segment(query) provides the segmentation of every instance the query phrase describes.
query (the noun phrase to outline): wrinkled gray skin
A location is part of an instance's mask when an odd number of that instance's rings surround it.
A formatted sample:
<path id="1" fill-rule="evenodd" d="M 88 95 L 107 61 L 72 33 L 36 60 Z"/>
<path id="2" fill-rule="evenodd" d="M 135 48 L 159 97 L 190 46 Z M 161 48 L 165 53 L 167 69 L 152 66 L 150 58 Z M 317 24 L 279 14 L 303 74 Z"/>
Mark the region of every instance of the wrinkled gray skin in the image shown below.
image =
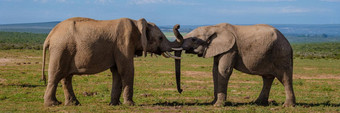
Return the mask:
<path id="1" fill-rule="evenodd" d="M 61 81 L 63 87 L 65 98 L 65 105 L 77 105 L 79 104 L 72 87 L 72 79 L 73 75 L 90 74 L 95 74 L 110 69 L 113 77 L 112 82 L 111 100 L 110 105 L 116 105 L 120 104 L 119 98 L 123 90 L 124 104 L 131 105 L 135 105 L 132 99 L 133 95 L 134 67 L 134 63 L 133 60 L 134 56 L 140 56 L 146 52 L 158 54 L 167 51 L 171 51 L 171 47 L 180 47 L 180 44 L 176 42 L 169 42 L 165 36 L 156 25 L 152 23 L 148 23 L 145 19 L 135 20 L 124 18 L 113 20 L 95 20 L 87 18 L 75 17 L 66 20 L 58 24 L 50 33 L 44 42 L 43 59 L 43 78 L 45 81 L 44 70 L 46 49 L 49 48 L 50 56 L 48 74 L 48 82 L 44 98 L 44 106 L 51 106 L 61 104 L 56 97 L 56 91 L 59 81 Z"/>
<path id="2" fill-rule="evenodd" d="M 292 48 L 287 40 L 278 30 L 271 26 L 267 25 L 256 25 L 246 26 L 232 25 L 225 23 L 216 25 L 200 27 L 192 31 L 185 36 L 184 37 L 184 42 L 182 46 L 186 53 L 192 53 L 205 58 L 214 57 L 213 71 L 214 93 L 214 99 L 211 103 L 215 106 L 223 106 L 225 103 L 227 95 L 226 96 L 227 91 L 228 81 L 233 70 L 235 69 L 248 74 L 259 75 L 263 78 L 263 87 L 261 92 L 255 103 L 262 105 L 268 105 L 269 94 L 273 80 L 276 78 L 285 86 L 286 98 L 284 106 L 295 106 L 295 97 L 292 82 L 293 63 L 292 54 Z"/>

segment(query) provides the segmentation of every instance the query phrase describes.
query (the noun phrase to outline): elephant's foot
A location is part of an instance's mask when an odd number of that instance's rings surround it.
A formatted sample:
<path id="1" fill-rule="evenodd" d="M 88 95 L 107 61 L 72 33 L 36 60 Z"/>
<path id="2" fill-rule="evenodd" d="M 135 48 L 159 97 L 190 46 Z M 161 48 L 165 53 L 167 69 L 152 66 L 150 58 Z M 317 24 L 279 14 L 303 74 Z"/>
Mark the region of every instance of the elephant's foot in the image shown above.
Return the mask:
<path id="1" fill-rule="evenodd" d="M 295 102 L 291 100 L 286 100 L 284 104 L 283 103 L 283 107 L 295 107 Z"/>
<path id="2" fill-rule="evenodd" d="M 75 106 L 80 105 L 79 101 L 75 99 L 76 100 L 69 100 L 65 101 L 65 106 Z"/>
<path id="3" fill-rule="evenodd" d="M 225 101 L 223 101 L 217 100 L 214 104 L 215 107 L 221 107 L 225 105 Z"/>
<path id="4" fill-rule="evenodd" d="M 131 100 L 132 101 L 124 101 L 124 104 L 127 105 L 132 106 L 136 104 Z"/>
<path id="5" fill-rule="evenodd" d="M 121 105 L 121 103 L 118 99 L 118 101 L 112 101 L 108 104 L 111 106 Z"/>
<path id="6" fill-rule="evenodd" d="M 258 105 L 264 106 L 268 106 L 269 104 L 268 100 L 264 99 L 257 99 L 254 103 Z"/>
<path id="7" fill-rule="evenodd" d="M 215 101 L 214 106 L 218 107 L 223 106 L 225 105 L 226 99 L 226 94 L 223 93 L 219 93 L 217 96 L 216 103 Z"/>
<path id="8" fill-rule="evenodd" d="M 60 105 L 62 103 L 56 100 L 48 100 L 50 101 L 45 101 L 44 104 L 45 107 L 54 106 Z"/>

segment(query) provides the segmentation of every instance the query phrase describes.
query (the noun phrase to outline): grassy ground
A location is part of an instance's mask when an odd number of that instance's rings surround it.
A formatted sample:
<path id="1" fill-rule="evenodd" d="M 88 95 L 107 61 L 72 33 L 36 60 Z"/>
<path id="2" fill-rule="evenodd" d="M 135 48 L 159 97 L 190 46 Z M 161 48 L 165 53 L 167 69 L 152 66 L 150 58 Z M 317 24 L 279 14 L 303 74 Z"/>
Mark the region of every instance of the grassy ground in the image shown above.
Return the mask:
<path id="1" fill-rule="evenodd" d="M 260 76 L 249 75 L 236 71 L 232 75 L 228 89 L 227 106 L 223 107 L 214 107 L 208 103 L 213 100 L 212 65 L 212 59 L 199 58 L 193 55 L 184 55 L 182 62 L 182 87 L 184 91 L 180 94 L 176 91 L 173 60 L 160 57 L 135 58 L 135 71 L 134 96 L 135 106 L 127 106 L 123 105 L 117 106 L 108 106 L 110 100 L 111 82 L 111 75 L 109 71 L 87 76 L 77 76 L 73 77 L 73 86 L 77 97 L 82 106 L 67 106 L 43 107 L 43 96 L 45 89 L 44 83 L 39 81 L 41 74 L 41 63 L 42 50 L 0 50 L 0 112 L 340 112 L 340 86 L 340 60 L 332 59 L 304 59 L 296 58 L 294 61 L 294 87 L 298 105 L 294 108 L 285 108 L 281 107 L 285 99 L 284 87 L 275 79 L 270 95 L 271 106 L 258 106 L 250 103 L 259 95 L 262 85 L 262 80 Z M 61 85 L 58 86 L 57 95 L 58 100 L 64 102 L 64 97 Z"/>

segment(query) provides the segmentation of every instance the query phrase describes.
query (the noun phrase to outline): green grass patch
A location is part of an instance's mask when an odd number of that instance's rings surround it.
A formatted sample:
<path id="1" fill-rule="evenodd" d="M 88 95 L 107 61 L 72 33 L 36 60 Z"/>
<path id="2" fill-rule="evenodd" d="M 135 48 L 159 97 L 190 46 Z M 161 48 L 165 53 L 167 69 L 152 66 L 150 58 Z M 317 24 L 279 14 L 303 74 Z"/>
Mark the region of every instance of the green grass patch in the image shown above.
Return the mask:
<path id="1" fill-rule="evenodd" d="M 0 112 L 340 112 L 340 92 L 339 88 L 340 76 L 340 60 L 336 59 L 306 59 L 294 58 L 294 89 L 296 96 L 297 106 L 294 108 L 285 108 L 281 107 L 285 100 L 285 94 L 283 85 L 275 78 L 270 94 L 270 98 L 274 101 L 268 106 L 258 106 L 250 103 L 257 98 L 260 93 L 262 86 L 262 77 L 255 75 L 250 75 L 242 73 L 238 71 L 234 71 L 230 79 L 229 86 L 227 92 L 227 106 L 223 107 L 214 107 L 208 103 L 213 100 L 212 63 L 212 58 L 201 58 L 188 54 L 183 54 L 182 67 L 182 87 L 184 91 L 180 94 L 176 91 L 174 68 L 174 60 L 161 57 L 141 57 L 135 58 L 135 71 L 134 96 L 135 106 L 127 106 L 123 105 L 117 106 L 109 106 L 112 80 L 110 71 L 105 71 L 97 74 L 85 76 L 73 76 L 73 86 L 76 95 L 82 106 L 67 106 L 43 107 L 43 95 L 46 88 L 40 80 L 41 72 L 42 50 L 13 49 L 15 50 L 0 50 Z M 58 100 L 64 102 L 64 95 L 61 85 L 59 84 L 57 95 Z"/>

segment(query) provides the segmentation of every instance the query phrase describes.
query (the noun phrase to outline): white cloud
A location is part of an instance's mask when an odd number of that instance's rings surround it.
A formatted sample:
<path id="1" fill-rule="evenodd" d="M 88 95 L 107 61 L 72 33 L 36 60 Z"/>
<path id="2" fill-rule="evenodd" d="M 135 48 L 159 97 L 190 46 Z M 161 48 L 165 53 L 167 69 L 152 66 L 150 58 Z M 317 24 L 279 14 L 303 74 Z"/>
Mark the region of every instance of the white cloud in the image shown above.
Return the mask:
<path id="1" fill-rule="evenodd" d="M 237 8 L 227 9 L 217 10 L 218 13 L 227 14 L 280 14 L 297 13 L 306 13 L 314 11 L 326 11 L 324 10 L 316 10 L 304 8 L 300 8 L 288 6 L 286 7 L 253 7 L 241 8 Z"/>
<path id="2" fill-rule="evenodd" d="M 34 0 L 34 2 L 38 2 L 45 3 L 49 0 Z"/>
<path id="3" fill-rule="evenodd" d="M 279 8 L 278 11 L 282 13 L 302 13 L 311 12 L 311 10 L 309 9 L 303 8 L 289 7 L 281 7 L 283 8 Z"/>
<path id="4" fill-rule="evenodd" d="M 66 0 L 55 0 L 58 2 L 66 2 Z"/>
<path id="5" fill-rule="evenodd" d="M 112 3 L 115 1 L 113 0 L 94 0 L 95 3 L 102 3 L 100 4 Z"/>
<path id="6" fill-rule="evenodd" d="M 169 4 L 184 5 L 200 5 L 197 3 L 192 2 L 188 2 L 177 0 L 130 0 L 130 3 L 139 5 L 142 4 L 162 4 L 166 3 Z"/>
<path id="7" fill-rule="evenodd" d="M 51 2 L 64 3 L 74 3 L 77 1 L 69 0 L 33 0 L 34 2 L 47 3 Z M 83 0 L 85 1 L 79 1 L 81 2 L 90 3 L 103 4 L 114 3 L 115 0 L 85 0 L 87 1 Z"/>
<path id="8" fill-rule="evenodd" d="M 297 1 L 295 0 L 225 0 L 228 1 L 232 1 L 245 2 L 286 2 Z"/>
<path id="9" fill-rule="evenodd" d="M 340 2 L 340 0 L 321 0 L 319 1 L 330 2 Z"/>
<path id="10" fill-rule="evenodd" d="M 32 0 L 35 2 L 47 3 L 48 2 L 55 2 L 64 3 L 68 1 L 66 0 Z"/>

